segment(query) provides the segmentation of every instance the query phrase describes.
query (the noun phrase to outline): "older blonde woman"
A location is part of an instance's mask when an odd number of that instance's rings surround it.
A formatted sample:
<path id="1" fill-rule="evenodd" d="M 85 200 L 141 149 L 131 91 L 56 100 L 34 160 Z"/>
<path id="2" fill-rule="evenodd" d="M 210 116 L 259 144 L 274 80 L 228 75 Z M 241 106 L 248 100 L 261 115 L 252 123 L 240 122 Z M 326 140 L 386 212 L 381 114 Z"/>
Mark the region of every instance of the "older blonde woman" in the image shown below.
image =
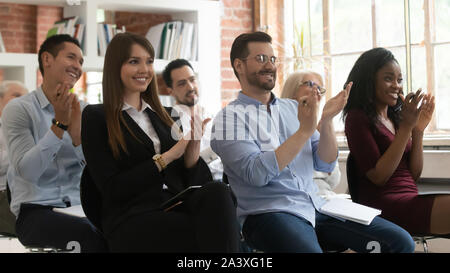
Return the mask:
<path id="1" fill-rule="evenodd" d="M 326 92 L 326 90 L 323 86 L 322 76 L 318 72 L 303 70 L 305 71 L 295 72 L 289 76 L 285 83 L 282 91 L 281 98 L 288 98 L 295 99 L 307 95 L 311 92 L 316 92 L 320 95 L 316 98 L 320 101 Z M 341 173 L 337 164 L 333 171 L 329 173 L 314 171 L 313 178 L 319 188 L 318 195 L 327 198 L 331 197 L 336 194 L 333 190 L 339 185 Z M 320 129 L 320 125 L 316 128 Z"/>

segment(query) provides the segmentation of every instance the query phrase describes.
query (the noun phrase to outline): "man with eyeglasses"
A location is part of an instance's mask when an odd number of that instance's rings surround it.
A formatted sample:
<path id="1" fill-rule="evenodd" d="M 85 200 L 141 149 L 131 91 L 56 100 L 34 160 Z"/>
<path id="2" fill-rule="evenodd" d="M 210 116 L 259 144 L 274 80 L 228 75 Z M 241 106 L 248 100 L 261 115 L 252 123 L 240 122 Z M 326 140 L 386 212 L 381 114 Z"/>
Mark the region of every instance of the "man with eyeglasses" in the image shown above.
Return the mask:
<path id="1" fill-rule="evenodd" d="M 263 31 L 238 35 L 233 43 L 230 55 L 231 63 L 242 88 L 237 99 L 224 108 L 215 118 L 212 130 L 211 148 L 220 156 L 231 187 L 237 198 L 237 212 L 245 239 L 249 246 L 265 252 L 323 252 L 324 246 L 336 246 L 350 248 L 358 252 L 368 252 L 374 243 L 379 244 L 381 252 L 414 252 L 414 243 L 410 235 L 402 228 L 377 216 L 368 226 L 350 221 L 343 221 L 323 214 L 318 211 L 327 201 L 316 194 L 317 187 L 312 178 L 313 170 L 329 172 L 335 167 L 338 151 L 332 120 L 342 109 L 347 99 L 351 84 L 337 95 L 332 103 L 327 103 L 321 117 L 320 126 L 320 135 L 316 128 L 318 123 L 316 114 L 318 106 L 317 91 L 300 97 L 295 100 L 278 98 L 271 92 L 276 83 L 277 61 L 271 43 L 271 37 Z"/>

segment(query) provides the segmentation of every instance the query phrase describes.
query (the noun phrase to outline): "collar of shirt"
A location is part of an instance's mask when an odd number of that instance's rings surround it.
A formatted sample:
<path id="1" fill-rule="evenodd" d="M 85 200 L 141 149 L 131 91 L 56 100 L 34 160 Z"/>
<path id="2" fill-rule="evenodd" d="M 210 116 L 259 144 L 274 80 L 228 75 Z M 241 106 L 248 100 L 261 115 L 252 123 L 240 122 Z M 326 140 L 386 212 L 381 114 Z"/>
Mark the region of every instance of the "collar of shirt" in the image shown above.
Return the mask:
<path id="1" fill-rule="evenodd" d="M 148 108 L 154 112 L 155 112 L 150 105 L 145 102 L 145 101 L 141 99 L 141 103 L 142 105 L 141 110 L 138 110 L 132 106 L 125 102 L 122 108 L 123 111 L 128 111 L 129 109 L 133 109 L 135 111 L 139 113 L 142 113 L 147 108 Z"/>
<path id="2" fill-rule="evenodd" d="M 246 95 L 241 91 L 240 91 L 238 95 L 238 96 L 237 100 L 243 102 L 241 103 L 254 105 L 258 106 L 263 104 L 259 101 Z M 271 97 L 269 105 L 278 105 L 278 99 L 275 95 L 275 94 L 271 92 Z"/>
<path id="3" fill-rule="evenodd" d="M 41 108 L 42 109 L 46 108 L 50 103 L 44 92 L 42 88 L 42 86 L 41 86 L 36 89 L 36 96 Z"/>
<path id="4" fill-rule="evenodd" d="M 148 116 L 143 112 L 148 108 L 154 112 L 150 105 L 148 105 L 145 101 L 141 99 L 142 106 L 140 111 L 125 102 L 122 108 L 122 110 L 127 112 L 130 116 L 152 141 L 153 143 L 155 152 L 158 154 L 161 152 L 161 146 L 159 138 L 156 131 L 153 126 Z"/>

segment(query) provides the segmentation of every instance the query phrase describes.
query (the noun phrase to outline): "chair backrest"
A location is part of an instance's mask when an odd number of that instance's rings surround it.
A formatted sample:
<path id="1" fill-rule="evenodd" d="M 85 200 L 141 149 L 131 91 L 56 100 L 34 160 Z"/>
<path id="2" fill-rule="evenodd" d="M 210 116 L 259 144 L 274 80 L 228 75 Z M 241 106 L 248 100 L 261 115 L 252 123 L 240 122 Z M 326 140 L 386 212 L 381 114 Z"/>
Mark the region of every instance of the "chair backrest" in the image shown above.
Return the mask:
<path id="1" fill-rule="evenodd" d="M 228 185 L 229 185 L 229 183 L 227 175 L 226 176 L 225 172 L 223 172 L 222 182 Z"/>
<path id="2" fill-rule="evenodd" d="M 354 159 L 351 153 L 349 153 L 346 164 L 346 170 L 349 192 L 353 202 L 358 202 L 358 195 L 357 197 L 358 191 L 358 182 L 357 167 L 356 167 Z"/>
<path id="3" fill-rule="evenodd" d="M 102 200 L 100 192 L 92 179 L 87 166 L 86 166 L 83 171 L 80 184 L 80 194 L 81 204 L 84 212 L 86 216 L 89 220 L 98 230 L 102 231 L 101 221 L 102 219 L 101 213 L 102 207 Z"/>
<path id="4" fill-rule="evenodd" d="M 8 181 L 6 181 L 6 186 L 7 198 L 8 204 L 11 204 L 11 199 L 12 201 L 11 197 L 11 193 L 8 183 Z"/>

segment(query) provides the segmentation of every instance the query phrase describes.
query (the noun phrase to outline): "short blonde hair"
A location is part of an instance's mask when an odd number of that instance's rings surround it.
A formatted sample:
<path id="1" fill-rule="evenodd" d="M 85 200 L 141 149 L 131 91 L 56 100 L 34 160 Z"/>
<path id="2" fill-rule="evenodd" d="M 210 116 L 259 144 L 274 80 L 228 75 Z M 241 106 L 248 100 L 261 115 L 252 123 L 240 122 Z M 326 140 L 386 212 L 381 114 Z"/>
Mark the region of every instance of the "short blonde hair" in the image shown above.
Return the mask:
<path id="1" fill-rule="evenodd" d="M 295 94 L 298 89 L 303 82 L 304 78 L 308 75 L 314 75 L 320 78 L 323 83 L 323 79 L 322 76 L 318 73 L 313 71 L 307 70 L 303 70 L 301 71 L 295 72 L 289 75 L 289 76 L 285 82 L 283 88 L 280 98 L 286 98 L 295 99 Z"/>
<path id="2" fill-rule="evenodd" d="M 16 85 L 23 89 L 27 94 L 28 92 L 28 90 L 22 82 L 14 80 L 4 80 L 4 81 L 0 83 L 0 97 L 3 97 L 10 87 L 12 85 Z"/>

